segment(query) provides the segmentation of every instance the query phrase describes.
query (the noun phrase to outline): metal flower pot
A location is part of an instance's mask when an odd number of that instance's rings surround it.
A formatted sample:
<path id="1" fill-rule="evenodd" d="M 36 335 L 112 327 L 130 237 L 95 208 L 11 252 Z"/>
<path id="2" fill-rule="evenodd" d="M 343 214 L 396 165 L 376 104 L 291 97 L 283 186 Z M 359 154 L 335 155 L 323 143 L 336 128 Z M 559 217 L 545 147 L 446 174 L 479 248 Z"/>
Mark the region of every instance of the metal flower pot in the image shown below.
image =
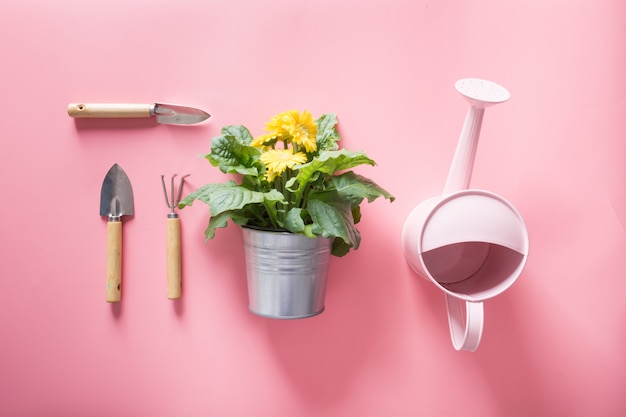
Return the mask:
<path id="1" fill-rule="evenodd" d="M 296 319 L 314 316 L 321 313 L 325 307 L 325 298 L 332 239 L 320 237 L 313 239 L 302 235 L 281 231 L 242 227 L 244 244 L 249 300 L 249 309 L 256 315 L 274 319 Z"/>

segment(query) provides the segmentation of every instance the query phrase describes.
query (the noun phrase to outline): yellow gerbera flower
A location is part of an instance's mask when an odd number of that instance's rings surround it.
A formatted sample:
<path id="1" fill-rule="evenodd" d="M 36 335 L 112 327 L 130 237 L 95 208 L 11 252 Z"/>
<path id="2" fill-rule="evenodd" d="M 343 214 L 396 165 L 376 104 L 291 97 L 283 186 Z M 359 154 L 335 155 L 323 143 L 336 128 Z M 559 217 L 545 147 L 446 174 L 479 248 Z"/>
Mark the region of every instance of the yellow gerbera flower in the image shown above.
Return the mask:
<path id="1" fill-rule="evenodd" d="M 305 110 L 301 113 L 296 110 L 291 110 L 274 116 L 266 125 L 266 129 L 271 132 L 275 132 L 280 137 L 284 140 L 290 141 L 299 146 L 303 146 L 307 152 L 314 152 L 317 148 L 316 140 L 317 132 L 317 126 L 310 112 Z"/>
<path id="2" fill-rule="evenodd" d="M 301 152 L 293 153 L 293 149 L 273 149 L 265 152 L 260 156 L 260 160 L 266 165 L 266 179 L 271 182 L 277 177 L 281 176 L 283 172 L 285 172 L 287 168 L 292 169 L 295 165 L 305 163 L 307 159 L 306 155 Z"/>
<path id="3" fill-rule="evenodd" d="M 275 133 L 268 133 L 270 134 L 265 134 L 258 136 L 251 141 L 250 145 L 256 148 L 261 149 L 266 149 L 274 145 L 278 139 L 278 135 Z"/>
<path id="4" fill-rule="evenodd" d="M 280 113 L 272 117 L 269 122 L 266 123 L 266 131 L 275 133 L 278 135 L 284 136 L 288 134 L 287 126 L 293 122 L 289 111 L 286 112 Z"/>
<path id="5" fill-rule="evenodd" d="M 292 142 L 298 145 L 303 146 L 307 152 L 314 152 L 317 148 L 316 138 L 317 134 L 317 126 L 314 119 L 311 114 L 311 113 L 305 110 L 300 114 L 296 111 L 291 114 L 294 120 L 293 125 L 289 126 L 290 134 L 292 137 Z"/>

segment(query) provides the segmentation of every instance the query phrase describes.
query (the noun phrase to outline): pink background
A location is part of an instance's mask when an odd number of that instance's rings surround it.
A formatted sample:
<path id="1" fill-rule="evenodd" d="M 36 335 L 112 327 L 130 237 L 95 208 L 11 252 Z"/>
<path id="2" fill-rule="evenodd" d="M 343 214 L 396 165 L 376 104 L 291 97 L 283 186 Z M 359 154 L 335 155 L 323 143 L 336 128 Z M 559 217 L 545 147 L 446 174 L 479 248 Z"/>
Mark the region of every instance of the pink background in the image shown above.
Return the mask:
<path id="1" fill-rule="evenodd" d="M 623 416 L 626 412 L 626 100 L 626 3 L 620 0 L 442 1 L 410 0 L 265 0 L 136 0 L 4 0 L 0 5 L 0 99 L 1 131 L 0 243 L 2 250 L 0 321 L 0 416 L 328 416 Z M 257 135 L 270 115 L 292 108 L 338 113 L 344 148 L 365 150 L 379 165 L 357 170 L 382 184 L 398 198 L 393 204 L 381 200 L 363 207 L 362 249 L 342 259 L 332 259 L 325 313 L 305 321 L 271 321 L 248 312 L 241 233 L 235 226 L 219 230 L 216 239 L 204 245 L 203 235 L 209 212 L 200 204 L 182 211 L 184 294 L 179 303 L 165 299 L 165 207 L 159 175 L 191 173 L 184 192 L 223 175 L 200 158 L 223 124 L 246 124 Z M 511 101 L 487 110 L 471 185 L 504 195 L 524 215 L 532 247 L 524 274 L 510 290 L 486 303 L 485 336 L 477 353 L 455 352 L 449 339 L 443 294 L 409 270 L 401 252 L 401 230 L 407 215 L 419 202 L 441 192 L 468 105 L 453 88 L 455 80 L 466 77 L 486 78 L 504 85 L 512 93 Z M 113 307 L 104 301 L 106 221 L 98 215 L 100 185 L 108 168 L 117 161 L 127 172 L 135 189 L 135 216 L 124 223 L 124 288 L 122 304 Z M 151 121 L 96 121 L 80 123 L 66 116 L 67 103 L 74 102 L 171 102 L 199 106 L 214 115 L 208 122 L 192 127 L 158 125 Z"/>

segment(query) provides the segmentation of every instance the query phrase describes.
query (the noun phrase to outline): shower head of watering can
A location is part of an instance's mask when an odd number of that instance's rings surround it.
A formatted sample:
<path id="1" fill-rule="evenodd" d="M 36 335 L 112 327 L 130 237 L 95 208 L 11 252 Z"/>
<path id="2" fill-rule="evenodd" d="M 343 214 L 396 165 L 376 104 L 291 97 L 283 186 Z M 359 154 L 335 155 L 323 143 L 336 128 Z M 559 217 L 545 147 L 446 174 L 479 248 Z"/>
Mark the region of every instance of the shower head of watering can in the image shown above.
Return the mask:
<path id="1" fill-rule="evenodd" d="M 455 86 L 456 90 L 467 99 L 474 108 L 485 108 L 495 104 L 501 103 L 507 101 L 510 97 L 509 91 L 500 85 L 491 81 L 473 78 L 467 78 L 456 81 Z"/>
<path id="2" fill-rule="evenodd" d="M 444 195 L 460 190 L 469 188 L 484 112 L 487 107 L 507 101 L 510 97 L 510 92 L 495 82 L 474 78 L 459 79 L 455 84 L 455 88 L 470 103 L 455 153 L 444 188 Z"/>

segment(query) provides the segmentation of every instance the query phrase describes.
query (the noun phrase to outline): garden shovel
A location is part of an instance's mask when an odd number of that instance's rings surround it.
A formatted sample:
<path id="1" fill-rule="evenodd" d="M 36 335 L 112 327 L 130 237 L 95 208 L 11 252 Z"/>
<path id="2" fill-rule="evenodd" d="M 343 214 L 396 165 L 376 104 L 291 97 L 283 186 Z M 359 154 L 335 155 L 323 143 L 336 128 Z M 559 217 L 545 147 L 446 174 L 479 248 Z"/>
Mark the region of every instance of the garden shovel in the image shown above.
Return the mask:
<path id="1" fill-rule="evenodd" d="M 199 123 L 209 118 L 211 116 L 204 111 L 193 107 L 162 103 L 142 104 L 112 103 L 70 103 L 68 106 L 68 115 L 75 118 L 143 118 L 156 117 L 157 122 L 164 124 L 179 124 L 186 125 Z"/>
<path id="2" fill-rule="evenodd" d="M 101 188 L 100 215 L 108 217 L 107 230 L 106 286 L 106 302 L 119 302 L 121 298 L 122 256 L 122 216 L 130 215 L 134 215 L 134 208 L 133 193 L 130 181 L 123 169 L 116 163 L 110 168 L 105 177 Z"/>

